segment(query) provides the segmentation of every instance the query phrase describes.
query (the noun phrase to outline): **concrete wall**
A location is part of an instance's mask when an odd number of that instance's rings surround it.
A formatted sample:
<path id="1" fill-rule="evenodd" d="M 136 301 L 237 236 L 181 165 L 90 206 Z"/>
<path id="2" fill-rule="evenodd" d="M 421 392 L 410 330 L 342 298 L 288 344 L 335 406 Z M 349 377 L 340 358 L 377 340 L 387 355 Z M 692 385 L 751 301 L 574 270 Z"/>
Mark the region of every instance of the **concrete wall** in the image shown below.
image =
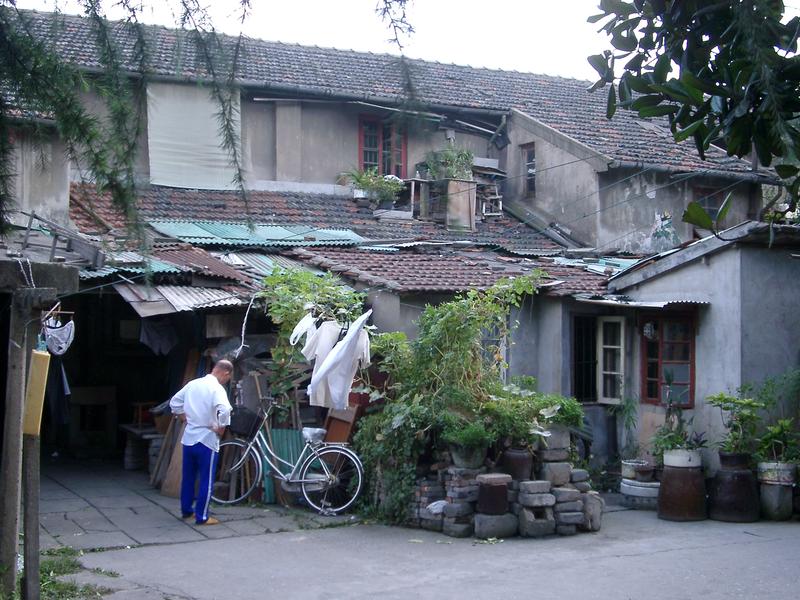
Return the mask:
<path id="1" fill-rule="evenodd" d="M 63 225 L 68 225 L 68 211 L 70 168 L 66 153 L 66 148 L 56 133 L 45 130 L 40 133 L 19 129 L 13 133 L 14 159 L 13 195 L 16 205 L 8 208 L 22 210 L 27 212 L 34 211 L 39 215 Z M 12 212 L 11 221 L 19 225 L 27 225 L 28 217 Z"/>
<path id="2" fill-rule="evenodd" d="M 637 175 L 641 169 L 626 169 L 616 168 L 599 175 L 600 193 L 587 200 L 588 204 L 583 208 L 588 212 L 599 211 L 574 224 L 577 231 L 590 233 L 592 245 L 608 249 L 616 248 L 635 253 L 660 252 L 670 248 L 680 242 L 691 240 L 694 234 L 694 227 L 682 221 L 681 217 L 687 205 L 708 190 L 721 190 L 733 184 L 731 180 L 698 176 L 687 178 L 686 174 L 669 175 L 665 173 L 650 171 Z M 725 191 L 733 193 L 732 205 L 722 226 L 731 226 L 747 219 L 757 210 L 754 184 L 743 182 Z M 668 224 L 664 218 L 665 214 L 670 216 Z"/>
<path id="3" fill-rule="evenodd" d="M 521 202 L 549 220 L 555 221 L 571 230 L 574 236 L 583 241 L 593 240 L 592 222 L 586 223 L 578 218 L 596 205 L 598 185 L 597 166 L 580 159 L 586 156 L 586 151 L 572 147 L 551 132 L 537 130 L 526 120 L 514 114 L 508 120 L 508 136 L 511 143 L 502 151 L 501 166 L 509 175 L 504 187 L 504 196 Z M 523 146 L 535 143 L 537 176 L 535 197 L 526 196 L 526 172 Z"/>

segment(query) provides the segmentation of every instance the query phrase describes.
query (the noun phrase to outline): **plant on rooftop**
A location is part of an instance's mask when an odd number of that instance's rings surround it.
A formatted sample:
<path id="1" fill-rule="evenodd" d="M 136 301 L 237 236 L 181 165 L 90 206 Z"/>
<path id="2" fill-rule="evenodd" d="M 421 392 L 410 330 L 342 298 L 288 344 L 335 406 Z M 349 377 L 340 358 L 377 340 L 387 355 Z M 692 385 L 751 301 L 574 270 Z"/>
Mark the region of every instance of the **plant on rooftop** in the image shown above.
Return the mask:
<path id="1" fill-rule="evenodd" d="M 472 152 L 466 149 L 460 148 L 451 142 L 449 142 L 443 150 L 431 151 L 426 154 L 424 162 L 421 166 L 428 172 L 428 178 L 435 180 L 454 179 L 471 180 L 473 163 L 474 157 Z"/>
<path id="2" fill-rule="evenodd" d="M 524 295 L 535 293 L 542 273 L 537 272 L 525 277 L 501 280 L 486 291 L 471 290 L 437 306 L 427 306 L 420 317 L 418 337 L 409 343 L 396 338 L 384 348 L 384 361 L 392 382 L 391 395 L 382 411 L 369 414 L 360 420 L 354 443 L 364 463 L 368 481 L 367 510 L 392 522 L 402 522 L 406 519 L 410 493 L 416 480 L 419 458 L 449 440 L 492 442 L 502 433 L 503 427 L 494 422 L 490 411 L 483 410 L 491 402 L 501 403 L 503 392 L 502 370 L 506 367 L 501 346 L 513 327 L 507 322 L 510 309 L 521 304 Z"/>
<path id="3" fill-rule="evenodd" d="M 373 195 L 375 200 L 382 206 L 393 206 L 403 188 L 404 190 L 405 185 L 401 179 L 393 175 L 380 175 L 376 167 L 364 170 L 352 170 L 347 175 L 355 187 Z"/>

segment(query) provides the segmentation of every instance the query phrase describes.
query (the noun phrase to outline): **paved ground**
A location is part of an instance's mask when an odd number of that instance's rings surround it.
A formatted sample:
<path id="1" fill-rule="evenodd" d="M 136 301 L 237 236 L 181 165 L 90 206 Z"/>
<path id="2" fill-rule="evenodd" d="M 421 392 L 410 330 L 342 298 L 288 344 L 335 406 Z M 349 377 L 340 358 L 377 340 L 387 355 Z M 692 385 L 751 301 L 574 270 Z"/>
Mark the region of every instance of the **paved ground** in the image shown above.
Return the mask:
<path id="1" fill-rule="evenodd" d="M 114 470 L 92 472 L 79 469 L 47 470 L 43 482 L 43 504 L 52 502 L 50 512 L 43 514 L 43 527 L 52 542 L 81 547 L 116 546 L 120 549 L 86 553 L 81 559 L 86 568 L 118 573 L 116 578 L 89 571 L 70 577 L 117 590 L 110 600 L 323 599 L 461 599 L 466 598 L 651 599 L 702 598 L 706 600 L 745 598 L 798 599 L 797 558 L 800 554 L 800 522 L 731 524 L 715 522 L 675 523 L 658 520 L 653 512 L 618 510 L 606 514 L 601 532 L 564 538 L 512 539 L 493 544 L 447 538 L 441 534 L 369 524 L 323 528 L 337 522 L 322 518 L 311 520 L 308 513 L 272 508 L 235 508 L 222 510 L 223 525 L 200 529 L 177 519 L 177 500 L 163 498 L 146 485 L 146 477 Z"/>
<path id="2" fill-rule="evenodd" d="M 124 471 L 115 464 L 95 461 L 48 463 L 43 465 L 41 478 L 40 535 L 42 548 L 65 546 L 86 550 L 133 547 L 138 545 L 180 543 L 267 533 L 292 531 L 348 523 L 352 517 L 324 518 L 302 510 L 289 510 L 279 507 L 215 507 L 212 511 L 223 523 L 212 527 L 200 527 L 180 519 L 179 501 L 162 495 L 150 486 L 148 478 L 143 471 Z"/>

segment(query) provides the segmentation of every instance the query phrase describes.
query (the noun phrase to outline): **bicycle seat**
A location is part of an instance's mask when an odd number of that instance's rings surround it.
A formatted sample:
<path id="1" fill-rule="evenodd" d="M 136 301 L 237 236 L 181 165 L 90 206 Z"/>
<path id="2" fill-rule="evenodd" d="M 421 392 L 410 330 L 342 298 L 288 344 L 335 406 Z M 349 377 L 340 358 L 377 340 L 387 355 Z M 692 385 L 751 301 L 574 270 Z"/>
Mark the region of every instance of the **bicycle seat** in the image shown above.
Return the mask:
<path id="1" fill-rule="evenodd" d="M 327 432 L 327 430 L 323 428 L 316 428 L 304 427 L 302 430 L 302 434 L 304 441 L 314 443 L 319 443 L 323 441 Z"/>

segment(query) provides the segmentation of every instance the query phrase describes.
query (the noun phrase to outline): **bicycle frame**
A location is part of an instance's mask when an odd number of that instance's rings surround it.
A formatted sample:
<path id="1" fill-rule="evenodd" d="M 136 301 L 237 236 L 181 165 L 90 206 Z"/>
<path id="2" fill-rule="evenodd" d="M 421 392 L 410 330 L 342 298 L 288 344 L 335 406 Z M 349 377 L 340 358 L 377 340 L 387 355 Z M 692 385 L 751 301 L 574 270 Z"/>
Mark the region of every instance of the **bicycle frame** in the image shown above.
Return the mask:
<path id="1" fill-rule="evenodd" d="M 275 475 L 284 482 L 293 484 L 308 483 L 316 483 L 316 480 L 300 480 L 298 472 L 306 461 L 308 456 L 314 456 L 319 458 L 319 450 L 332 447 L 348 450 L 361 467 L 360 458 L 348 448 L 347 444 L 339 443 L 328 443 L 324 442 L 314 443 L 307 440 L 295 463 L 288 462 L 276 454 L 264 433 L 264 427 L 270 428 L 268 421 L 275 403 L 271 403 L 264 413 L 256 434 L 247 441 L 247 448 L 238 462 L 231 466 L 231 470 L 236 470 L 243 464 L 251 449 L 255 444 L 259 459 L 266 461 Z M 327 477 L 333 477 L 325 461 L 321 459 L 320 463 Z M 286 475 L 278 463 L 283 464 L 292 470 Z"/>

